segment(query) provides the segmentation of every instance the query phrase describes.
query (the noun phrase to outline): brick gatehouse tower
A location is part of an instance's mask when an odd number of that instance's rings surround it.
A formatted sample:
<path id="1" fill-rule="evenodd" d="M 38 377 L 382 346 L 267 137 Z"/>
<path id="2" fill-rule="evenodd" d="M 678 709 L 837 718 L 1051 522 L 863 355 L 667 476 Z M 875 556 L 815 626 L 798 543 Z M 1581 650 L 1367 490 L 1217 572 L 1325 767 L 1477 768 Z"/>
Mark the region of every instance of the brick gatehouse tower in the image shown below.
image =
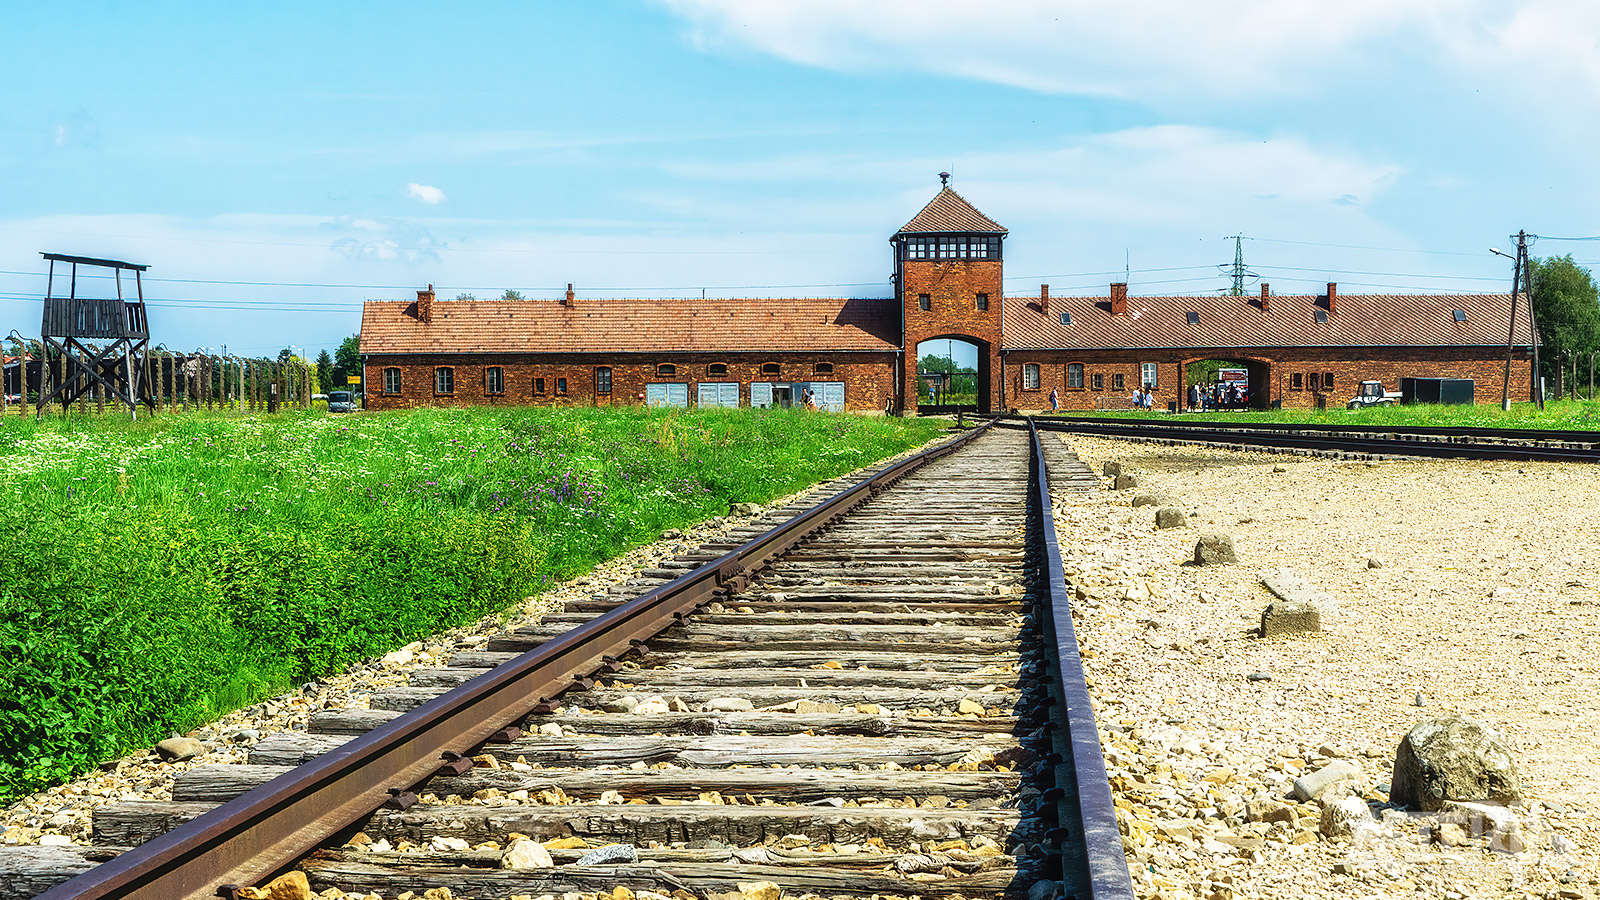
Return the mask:
<path id="1" fill-rule="evenodd" d="M 1002 244 L 1008 230 L 983 214 L 948 186 L 948 173 L 941 173 L 942 191 L 891 238 L 895 256 L 895 290 L 901 316 L 901 370 L 898 380 L 900 410 L 914 411 L 917 401 L 918 344 L 931 339 L 958 339 L 977 346 L 978 410 L 985 413 L 1001 408 L 1002 373 L 1000 359 L 1003 286 Z"/>

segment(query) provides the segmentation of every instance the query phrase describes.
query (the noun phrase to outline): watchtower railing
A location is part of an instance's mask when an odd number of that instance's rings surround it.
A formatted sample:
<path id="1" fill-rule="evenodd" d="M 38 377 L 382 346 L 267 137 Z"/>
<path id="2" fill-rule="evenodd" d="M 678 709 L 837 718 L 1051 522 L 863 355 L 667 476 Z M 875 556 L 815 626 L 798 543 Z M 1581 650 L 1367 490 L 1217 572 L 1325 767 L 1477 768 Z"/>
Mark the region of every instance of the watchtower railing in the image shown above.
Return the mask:
<path id="1" fill-rule="evenodd" d="M 72 337 L 93 339 L 145 338 L 149 336 L 145 310 L 142 303 L 114 299 L 46 298 L 44 307 L 43 334 L 58 337 Z"/>

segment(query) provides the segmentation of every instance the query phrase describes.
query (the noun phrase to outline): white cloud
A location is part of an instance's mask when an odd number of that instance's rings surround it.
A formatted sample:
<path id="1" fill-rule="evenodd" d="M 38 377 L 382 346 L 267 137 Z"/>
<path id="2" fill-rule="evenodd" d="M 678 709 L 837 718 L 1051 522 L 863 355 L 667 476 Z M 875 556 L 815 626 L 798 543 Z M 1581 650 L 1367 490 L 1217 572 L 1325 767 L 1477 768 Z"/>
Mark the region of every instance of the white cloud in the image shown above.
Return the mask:
<path id="1" fill-rule="evenodd" d="M 407 184 L 408 196 L 428 205 L 438 205 L 446 200 L 446 196 L 442 190 L 433 186 L 413 182 Z"/>

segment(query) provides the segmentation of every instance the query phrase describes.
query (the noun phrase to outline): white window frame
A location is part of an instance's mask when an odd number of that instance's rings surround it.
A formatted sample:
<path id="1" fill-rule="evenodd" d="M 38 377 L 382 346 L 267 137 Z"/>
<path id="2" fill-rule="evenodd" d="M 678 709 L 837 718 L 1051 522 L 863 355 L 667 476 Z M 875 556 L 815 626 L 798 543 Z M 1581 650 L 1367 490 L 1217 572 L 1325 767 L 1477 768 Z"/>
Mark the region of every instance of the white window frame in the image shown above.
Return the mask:
<path id="1" fill-rule="evenodd" d="M 1081 363 L 1069 363 L 1066 370 L 1067 382 L 1066 386 L 1070 389 L 1081 389 L 1085 387 L 1085 366 Z M 1076 370 L 1077 384 L 1073 383 L 1074 370 Z"/>
<path id="2" fill-rule="evenodd" d="M 389 395 L 398 395 L 402 393 L 403 383 L 403 376 L 399 367 L 386 367 L 383 371 L 383 378 L 384 394 Z"/>
<path id="3" fill-rule="evenodd" d="M 440 366 L 435 368 L 435 375 L 434 394 L 442 396 L 454 395 L 454 374 L 452 366 Z"/>
<path id="4" fill-rule="evenodd" d="M 1022 390 L 1027 391 L 1036 391 L 1040 389 L 1040 365 L 1036 363 L 1024 363 L 1022 370 Z"/>
<path id="5" fill-rule="evenodd" d="M 1157 363 L 1153 362 L 1140 362 L 1140 384 L 1141 388 L 1147 384 L 1152 390 L 1159 390 L 1160 386 L 1158 381 L 1159 367 Z"/>

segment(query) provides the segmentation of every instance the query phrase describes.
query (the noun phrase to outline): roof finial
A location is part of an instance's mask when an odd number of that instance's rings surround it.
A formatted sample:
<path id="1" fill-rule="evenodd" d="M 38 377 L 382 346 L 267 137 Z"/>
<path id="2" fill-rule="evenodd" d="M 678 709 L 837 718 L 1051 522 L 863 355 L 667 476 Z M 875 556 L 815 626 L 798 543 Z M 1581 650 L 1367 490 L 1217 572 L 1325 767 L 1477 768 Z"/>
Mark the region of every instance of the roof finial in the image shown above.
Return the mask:
<path id="1" fill-rule="evenodd" d="M 950 173 L 946 172 L 940 172 L 939 176 L 941 180 L 941 186 L 947 186 L 950 177 Z"/>

